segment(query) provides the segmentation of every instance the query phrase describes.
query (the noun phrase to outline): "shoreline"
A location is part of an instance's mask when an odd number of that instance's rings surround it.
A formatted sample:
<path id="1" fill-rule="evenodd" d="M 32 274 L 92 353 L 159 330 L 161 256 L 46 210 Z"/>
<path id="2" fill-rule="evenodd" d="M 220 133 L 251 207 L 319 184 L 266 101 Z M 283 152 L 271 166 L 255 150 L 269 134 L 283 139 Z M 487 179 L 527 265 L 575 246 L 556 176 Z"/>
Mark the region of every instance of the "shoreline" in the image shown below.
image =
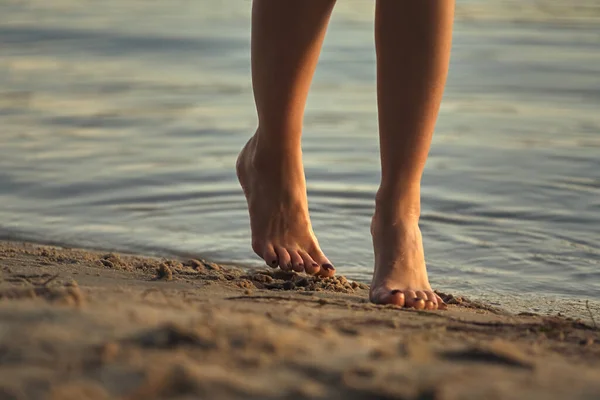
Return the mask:
<path id="1" fill-rule="evenodd" d="M 577 319 L 523 313 L 516 315 L 456 296 L 444 295 L 449 305 L 448 311 L 419 311 L 370 304 L 367 300 L 368 285 L 350 281 L 342 276 L 325 279 L 267 269 L 242 269 L 201 260 L 166 259 L 0 241 L 0 398 L 103 399 L 148 399 L 201 397 L 231 399 L 262 398 L 333 398 L 364 399 L 421 398 L 444 399 L 483 398 L 595 398 L 600 392 L 600 329 Z"/>
<path id="2" fill-rule="evenodd" d="M 521 292 L 519 297 L 513 296 L 508 293 L 496 293 L 494 297 L 483 296 L 479 293 L 464 293 L 458 290 L 461 297 L 466 298 L 475 303 L 496 308 L 513 314 L 528 313 L 546 317 L 558 316 L 580 320 L 587 324 L 595 324 L 600 325 L 600 299 L 584 296 L 580 296 L 538 293 L 525 294 Z M 145 248 L 122 246 L 117 246 L 80 243 L 61 240 L 51 240 L 19 234 L 13 235 L 4 234 L 0 233 L 0 243 L 9 243 L 17 245 L 27 244 L 65 249 L 75 249 L 103 254 L 116 253 L 135 257 L 140 255 L 153 258 L 185 260 L 202 257 L 202 253 L 164 248 L 149 247 Z M 233 261 L 221 259 L 215 259 L 206 256 L 213 262 L 226 267 L 249 269 L 269 268 L 259 262 L 249 263 L 240 263 Z M 369 284 L 370 278 L 356 278 L 354 271 L 347 271 L 352 279 L 365 284 Z M 451 291 L 437 288 L 434 281 L 432 285 L 437 293 Z M 431 273 L 431 277 L 435 277 L 435 273 Z"/>

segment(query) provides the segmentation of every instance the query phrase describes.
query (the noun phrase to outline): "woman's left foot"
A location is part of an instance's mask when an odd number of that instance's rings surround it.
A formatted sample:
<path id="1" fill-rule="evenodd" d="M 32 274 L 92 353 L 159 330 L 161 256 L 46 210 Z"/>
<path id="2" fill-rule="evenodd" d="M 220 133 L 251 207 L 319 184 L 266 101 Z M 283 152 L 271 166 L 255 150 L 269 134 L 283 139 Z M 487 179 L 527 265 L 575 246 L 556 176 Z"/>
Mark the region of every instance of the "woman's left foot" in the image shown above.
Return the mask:
<path id="1" fill-rule="evenodd" d="M 430 286 L 426 269 L 421 233 L 418 224 L 418 218 L 411 216 L 404 218 L 389 218 L 376 211 L 371 227 L 375 256 L 375 268 L 369 296 L 371 302 L 378 304 L 392 304 L 403 307 L 428 310 L 445 309 L 446 305 L 440 297 L 434 293 Z"/>

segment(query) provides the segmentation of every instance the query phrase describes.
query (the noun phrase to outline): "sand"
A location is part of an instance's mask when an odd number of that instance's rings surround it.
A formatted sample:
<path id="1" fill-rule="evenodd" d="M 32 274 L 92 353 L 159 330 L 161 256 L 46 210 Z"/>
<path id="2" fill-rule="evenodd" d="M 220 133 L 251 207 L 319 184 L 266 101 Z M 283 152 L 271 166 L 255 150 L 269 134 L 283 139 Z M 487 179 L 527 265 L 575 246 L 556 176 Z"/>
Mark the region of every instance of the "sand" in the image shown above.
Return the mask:
<path id="1" fill-rule="evenodd" d="M 326 280 L 266 269 L 245 270 L 198 260 L 172 260 L 14 243 L 0 242 L 0 399 L 304 399 L 596 399 L 600 398 L 600 331 L 591 324 L 567 318 L 532 315 L 515 315 L 456 296 L 442 295 L 450 303 L 448 311 L 419 311 L 372 305 L 367 302 L 368 287 L 340 277 Z"/>

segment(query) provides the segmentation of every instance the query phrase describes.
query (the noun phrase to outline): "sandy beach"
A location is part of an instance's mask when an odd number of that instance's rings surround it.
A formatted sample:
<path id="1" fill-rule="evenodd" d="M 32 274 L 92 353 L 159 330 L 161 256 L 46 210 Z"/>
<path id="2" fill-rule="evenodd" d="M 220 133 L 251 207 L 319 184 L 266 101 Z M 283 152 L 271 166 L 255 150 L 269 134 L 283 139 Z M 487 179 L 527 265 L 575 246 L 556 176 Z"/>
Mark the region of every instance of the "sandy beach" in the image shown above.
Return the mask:
<path id="1" fill-rule="evenodd" d="M 342 277 L 323 279 L 265 269 L 246 270 L 199 260 L 177 260 L 135 256 L 7 242 L 1 242 L 0 253 L 0 399 L 268 399 L 273 398 L 388 399 L 597 399 L 600 394 L 600 331 L 587 321 L 527 314 L 516 315 L 443 293 L 449 307 L 447 311 L 426 312 L 371 305 L 367 302 L 368 286 Z"/>

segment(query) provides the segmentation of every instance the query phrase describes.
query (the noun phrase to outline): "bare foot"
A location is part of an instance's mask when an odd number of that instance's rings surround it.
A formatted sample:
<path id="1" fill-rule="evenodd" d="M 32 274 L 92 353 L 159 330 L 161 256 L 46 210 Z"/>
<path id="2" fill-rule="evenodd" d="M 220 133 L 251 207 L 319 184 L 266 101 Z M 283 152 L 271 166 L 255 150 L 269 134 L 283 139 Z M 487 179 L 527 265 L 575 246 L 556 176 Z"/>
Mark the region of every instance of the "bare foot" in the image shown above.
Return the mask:
<path id="1" fill-rule="evenodd" d="M 296 151 L 279 151 L 264 148 L 258 145 L 257 134 L 246 143 L 238 158 L 236 167 L 238 178 L 246 196 L 250 216 L 252 236 L 252 248 L 257 255 L 264 259 L 267 264 L 274 268 L 278 266 L 285 271 L 291 270 L 326 276 L 333 276 L 336 270 L 323 253 L 313 232 L 308 212 L 305 179 L 300 148 Z"/>
<path id="2" fill-rule="evenodd" d="M 385 218 L 376 212 L 371 225 L 375 256 L 375 269 L 370 291 L 370 301 L 377 304 L 391 304 L 423 310 L 445 309 L 446 305 L 440 297 L 433 292 L 429 283 L 426 268 L 421 234 L 418 224 L 418 218 L 410 217 L 406 218 L 402 221 L 395 221 L 391 218 Z"/>

